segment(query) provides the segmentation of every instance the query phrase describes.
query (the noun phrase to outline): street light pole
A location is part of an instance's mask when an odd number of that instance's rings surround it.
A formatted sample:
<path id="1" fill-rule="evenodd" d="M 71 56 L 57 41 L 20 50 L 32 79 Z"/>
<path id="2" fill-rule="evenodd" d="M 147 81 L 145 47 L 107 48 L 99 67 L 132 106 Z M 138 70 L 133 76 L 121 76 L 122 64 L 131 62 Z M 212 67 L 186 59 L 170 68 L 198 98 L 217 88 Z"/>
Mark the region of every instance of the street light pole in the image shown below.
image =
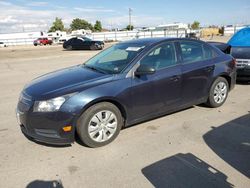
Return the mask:
<path id="1" fill-rule="evenodd" d="M 129 29 L 131 32 L 131 18 L 132 10 L 133 9 L 129 8 Z"/>

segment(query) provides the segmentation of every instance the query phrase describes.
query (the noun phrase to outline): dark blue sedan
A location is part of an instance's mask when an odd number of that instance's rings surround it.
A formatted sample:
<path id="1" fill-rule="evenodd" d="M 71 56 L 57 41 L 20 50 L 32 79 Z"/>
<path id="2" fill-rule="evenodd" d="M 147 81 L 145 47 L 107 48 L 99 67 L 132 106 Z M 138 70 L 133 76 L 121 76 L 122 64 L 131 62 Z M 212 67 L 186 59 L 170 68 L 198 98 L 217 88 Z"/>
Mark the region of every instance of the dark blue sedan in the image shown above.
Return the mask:
<path id="1" fill-rule="evenodd" d="M 173 112 L 194 105 L 205 103 L 211 107 L 219 107 L 225 102 L 229 91 L 234 88 L 236 77 L 235 60 L 229 55 L 225 54 L 216 48 L 204 42 L 190 39 L 149 38 L 127 41 L 115 45 L 101 52 L 83 64 L 64 69 L 44 75 L 35 79 L 25 87 L 21 93 L 17 108 L 17 117 L 23 133 L 29 137 L 42 142 L 56 144 L 66 144 L 74 142 L 76 133 L 83 143 L 91 147 L 97 147 L 105 145 L 113 141 L 119 133 L 121 128 Z"/>

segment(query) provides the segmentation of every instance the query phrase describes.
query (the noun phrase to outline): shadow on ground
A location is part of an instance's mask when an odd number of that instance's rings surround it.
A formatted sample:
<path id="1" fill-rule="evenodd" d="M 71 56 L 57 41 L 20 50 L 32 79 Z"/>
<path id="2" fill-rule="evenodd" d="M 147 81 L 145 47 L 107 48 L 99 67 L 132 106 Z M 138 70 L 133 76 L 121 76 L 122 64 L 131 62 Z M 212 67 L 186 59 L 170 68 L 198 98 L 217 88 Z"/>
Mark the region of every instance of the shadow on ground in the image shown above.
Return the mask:
<path id="1" fill-rule="evenodd" d="M 164 188 L 170 187 L 179 188 L 230 188 L 234 186 L 227 181 L 227 176 L 200 159 L 190 153 L 184 154 L 179 153 L 175 155 L 157 162 L 146 167 L 142 169 L 142 172 L 146 178 L 150 181 L 153 186 L 159 188 L 163 187 Z"/>
<path id="2" fill-rule="evenodd" d="M 62 182 L 60 181 L 54 180 L 50 181 L 36 180 L 31 182 L 25 187 L 28 188 L 63 188 Z"/>
<path id="3" fill-rule="evenodd" d="M 23 134 L 28 140 L 37 144 L 48 147 L 56 148 L 60 148 L 71 147 L 71 144 L 65 144 L 59 145 L 46 143 L 38 141 L 31 137 L 27 135 Z"/>
<path id="4" fill-rule="evenodd" d="M 237 81 L 237 83 L 236 81 L 237 85 L 250 85 L 250 81 Z"/>
<path id="5" fill-rule="evenodd" d="M 250 114 L 241 117 L 227 123 L 221 126 L 216 128 L 212 128 L 212 130 L 205 134 L 203 137 L 207 145 L 221 158 L 226 162 L 243 174 L 249 178 L 250 178 Z"/>

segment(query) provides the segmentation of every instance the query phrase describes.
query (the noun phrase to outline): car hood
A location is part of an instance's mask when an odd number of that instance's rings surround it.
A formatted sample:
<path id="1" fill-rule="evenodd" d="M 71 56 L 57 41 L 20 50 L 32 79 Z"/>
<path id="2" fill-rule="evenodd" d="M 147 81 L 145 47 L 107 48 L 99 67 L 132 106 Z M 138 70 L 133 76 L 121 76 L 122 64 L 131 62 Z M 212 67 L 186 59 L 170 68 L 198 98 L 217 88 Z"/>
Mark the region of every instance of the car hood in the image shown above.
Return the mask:
<path id="1" fill-rule="evenodd" d="M 113 75 L 104 74 L 90 70 L 81 65 L 67 68 L 50 73 L 44 75 L 33 80 L 28 84 L 25 87 L 23 92 L 28 95 L 35 100 L 44 100 L 63 95 L 75 92 L 78 92 L 83 90 L 100 84 L 109 82 L 113 80 Z"/>

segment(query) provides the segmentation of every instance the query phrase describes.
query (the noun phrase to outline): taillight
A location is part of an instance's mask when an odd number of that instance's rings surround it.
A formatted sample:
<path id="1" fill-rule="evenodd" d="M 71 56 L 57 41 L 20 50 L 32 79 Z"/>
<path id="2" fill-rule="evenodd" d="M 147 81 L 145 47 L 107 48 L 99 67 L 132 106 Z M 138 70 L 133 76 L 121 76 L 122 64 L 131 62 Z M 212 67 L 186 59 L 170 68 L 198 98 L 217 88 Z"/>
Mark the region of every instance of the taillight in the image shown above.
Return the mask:
<path id="1" fill-rule="evenodd" d="M 236 67 L 236 60 L 237 59 L 233 58 L 232 63 L 233 67 Z"/>

